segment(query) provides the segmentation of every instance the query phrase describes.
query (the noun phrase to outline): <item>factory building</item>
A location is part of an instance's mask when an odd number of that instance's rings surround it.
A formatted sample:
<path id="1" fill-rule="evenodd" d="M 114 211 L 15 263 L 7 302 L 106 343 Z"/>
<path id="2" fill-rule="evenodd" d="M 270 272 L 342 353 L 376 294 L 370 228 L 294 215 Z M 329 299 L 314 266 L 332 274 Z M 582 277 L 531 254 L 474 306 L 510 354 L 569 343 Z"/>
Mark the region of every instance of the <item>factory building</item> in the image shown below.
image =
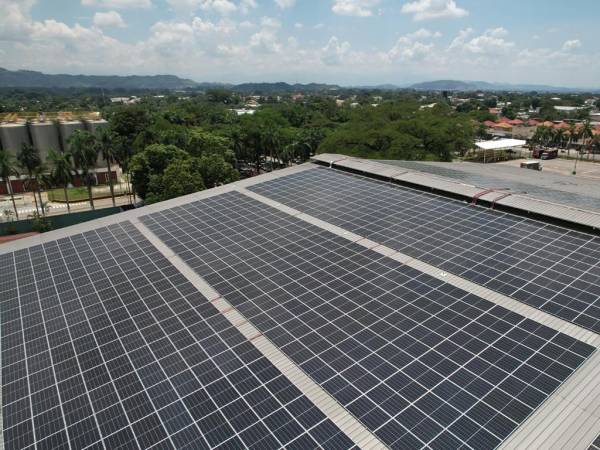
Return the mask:
<path id="1" fill-rule="evenodd" d="M 16 158 L 24 144 L 31 145 L 38 149 L 43 163 L 47 164 L 50 150 L 65 152 L 70 150 L 68 143 L 70 136 L 77 130 L 86 130 L 94 134 L 101 128 L 107 126 L 108 122 L 102 119 L 94 120 L 47 120 L 41 114 L 38 119 L 32 121 L 18 120 L 0 123 L 0 147 Z M 97 182 L 102 184 L 108 181 L 106 161 L 99 156 L 97 163 L 97 167 L 95 171 Z M 24 186 L 20 179 L 15 178 L 10 181 L 14 192 L 19 193 L 24 192 Z M 7 194 L 7 189 L 5 183 L 0 183 L 0 195 Z M 116 170 L 114 167 L 111 173 L 114 180 L 116 177 Z M 76 176 L 75 184 L 81 184 Z"/>

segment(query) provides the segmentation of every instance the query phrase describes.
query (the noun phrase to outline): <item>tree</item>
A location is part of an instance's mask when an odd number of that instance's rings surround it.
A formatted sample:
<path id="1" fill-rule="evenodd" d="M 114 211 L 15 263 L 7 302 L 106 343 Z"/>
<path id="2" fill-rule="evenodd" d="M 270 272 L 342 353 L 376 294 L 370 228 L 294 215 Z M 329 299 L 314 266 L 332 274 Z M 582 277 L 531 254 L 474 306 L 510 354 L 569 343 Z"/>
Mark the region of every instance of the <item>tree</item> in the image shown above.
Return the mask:
<path id="1" fill-rule="evenodd" d="M 149 146 L 143 151 L 135 155 L 131 158 L 130 169 L 132 177 L 132 183 L 136 193 L 145 201 L 151 179 L 155 176 L 162 176 L 166 169 L 172 162 L 189 158 L 188 154 L 180 148 L 171 145 L 155 144 Z M 154 186 L 158 185 L 155 181 Z"/>
<path id="2" fill-rule="evenodd" d="M 50 176 L 54 184 L 62 186 L 64 192 L 68 213 L 72 212 L 71 211 L 68 194 L 68 186 L 73 183 L 73 178 L 74 180 L 72 157 L 70 153 L 63 153 L 52 150 L 49 151 L 49 160 L 51 164 L 51 169 Z"/>
<path id="3" fill-rule="evenodd" d="M 120 108 L 106 116 L 109 121 L 111 129 L 113 132 L 122 138 L 127 146 L 132 147 L 134 141 L 139 134 L 150 126 L 151 122 L 151 118 L 147 110 L 142 106 L 126 106 Z"/>
<path id="4" fill-rule="evenodd" d="M 234 169 L 230 163 L 224 160 L 222 156 L 216 155 L 209 155 L 198 158 L 192 158 L 192 162 L 202 177 L 204 185 L 208 188 L 212 188 L 221 185 L 230 183 L 239 180 L 239 173 Z"/>
<path id="5" fill-rule="evenodd" d="M 232 139 L 217 135 L 217 134 L 205 131 L 200 128 L 192 128 L 189 132 L 189 139 L 185 148 L 191 156 L 201 157 L 215 154 L 221 156 L 229 163 L 234 164 L 236 157 L 234 150 L 234 144 Z"/>
<path id="6" fill-rule="evenodd" d="M 22 169 L 26 171 L 27 175 L 27 187 L 31 192 L 33 194 L 36 210 L 39 214 L 39 209 L 42 201 L 39 186 L 34 181 L 34 172 L 40 167 L 42 163 L 39 150 L 30 144 L 23 143 L 21 148 L 17 155 L 17 159 L 20 164 Z M 36 192 L 39 197 L 39 204 L 36 196 Z"/>
<path id="7" fill-rule="evenodd" d="M 107 128 L 101 128 L 97 130 L 95 137 L 97 147 L 96 152 L 101 155 L 106 164 L 108 181 L 109 183 L 112 202 L 113 207 L 116 207 L 114 188 L 112 173 L 112 164 L 114 163 L 116 154 L 115 147 L 115 137 L 111 130 Z"/>
<path id="8" fill-rule="evenodd" d="M 579 157 L 583 158 L 584 150 L 590 151 L 594 136 L 593 131 L 589 118 L 580 125 L 578 133 L 580 138 L 582 142 L 582 147 L 579 153 L 576 158 L 573 171 L 573 175 L 575 175 L 577 170 L 577 164 Z"/>
<path id="9" fill-rule="evenodd" d="M 156 173 L 151 175 L 146 196 L 146 203 L 153 203 L 197 192 L 206 189 L 198 166 L 192 158 L 180 160 L 175 160 L 166 167 L 163 173 Z"/>
<path id="10" fill-rule="evenodd" d="M 90 132 L 79 130 L 75 130 L 69 139 L 68 143 L 73 159 L 74 166 L 79 172 L 83 180 L 87 187 L 90 205 L 92 210 L 95 209 L 93 197 L 92 186 L 94 180 L 92 171 L 96 166 L 98 155 L 95 137 Z"/>
<path id="11" fill-rule="evenodd" d="M 553 142 L 556 147 L 561 148 L 562 148 L 565 142 L 565 129 L 561 128 L 559 128 L 554 130 L 553 134 Z"/>
<path id="12" fill-rule="evenodd" d="M 579 137 L 578 138 L 579 133 L 577 127 L 575 123 L 572 123 L 569 125 L 568 134 L 569 135 L 567 147 L 568 156 L 570 157 L 570 150 L 572 145 L 574 141 L 577 141 Z"/>
<path id="13" fill-rule="evenodd" d="M 580 126 L 579 131 L 579 137 L 582 141 L 582 146 L 584 149 L 588 149 L 594 136 L 593 131 L 590 120 L 586 119 Z"/>
<path id="14" fill-rule="evenodd" d="M 7 190 L 11 198 L 16 220 L 20 219 L 19 218 L 18 209 L 17 209 L 12 186 L 10 179 L 11 176 L 19 177 L 19 174 L 17 170 L 17 166 L 13 156 L 5 150 L 0 150 L 0 176 L 7 186 Z"/>

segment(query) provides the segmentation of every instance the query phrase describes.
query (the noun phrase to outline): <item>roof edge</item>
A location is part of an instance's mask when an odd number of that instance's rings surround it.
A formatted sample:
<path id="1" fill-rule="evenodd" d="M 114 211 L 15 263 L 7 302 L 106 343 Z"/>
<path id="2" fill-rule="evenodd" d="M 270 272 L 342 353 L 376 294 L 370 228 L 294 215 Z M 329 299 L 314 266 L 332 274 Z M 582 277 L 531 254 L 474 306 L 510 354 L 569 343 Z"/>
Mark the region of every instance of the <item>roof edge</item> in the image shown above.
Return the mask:
<path id="1" fill-rule="evenodd" d="M 338 154 L 322 154 L 311 157 L 312 162 L 318 164 L 395 183 L 401 185 L 450 197 L 458 200 L 472 202 L 499 210 L 590 233 L 600 235 L 600 213 L 590 211 L 562 204 L 554 203 L 519 193 L 500 187 L 494 190 L 464 183 L 451 179 L 418 171 L 394 167 L 375 161 Z"/>

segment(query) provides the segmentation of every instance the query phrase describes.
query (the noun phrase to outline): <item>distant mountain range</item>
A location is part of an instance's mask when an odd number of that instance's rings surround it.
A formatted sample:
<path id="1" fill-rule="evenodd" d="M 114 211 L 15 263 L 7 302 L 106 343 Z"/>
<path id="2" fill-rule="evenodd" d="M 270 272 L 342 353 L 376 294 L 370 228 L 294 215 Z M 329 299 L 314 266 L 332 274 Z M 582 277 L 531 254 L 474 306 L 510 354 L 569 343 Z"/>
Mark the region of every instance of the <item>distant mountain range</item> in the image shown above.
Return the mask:
<path id="1" fill-rule="evenodd" d="M 62 74 L 56 75 L 50 75 L 39 72 L 22 70 L 12 71 L 0 68 L 0 87 L 29 88 L 93 88 L 116 89 L 148 89 L 173 90 L 197 87 L 199 84 L 191 80 L 184 79 L 171 75 L 141 76 L 105 76 L 71 75 Z"/>
<path id="2" fill-rule="evenodd" d="M 533 91 L 542 92 L 587 92 L 592 91 L 596 92 L 600 89 L 585 89 L 561 87 L 545 85 L 531 84 L 520 84 L 492 83 L 481 81 L 440 80 L 424 82 L 411 85 L 409 88 L 411 89 L 427 91 L 510 91 L 529 92 Z"/>
<path id="3" fill-rule="evenodd" d="M 0 88 L 75 88 L 86 89 L 91 88 L 141 90 L 168 90 L 224 88 L 246 94 L 252 93 L 263 94 L 303 92 L 308 93 L 340 90 L 345 88 L 338 85 L 314 83 L 306 84 L 291 84 L 283 82 L 269 83 L 244 83 L 235 85 L 223 83 L 201 83 L 171 75 L 139 76 L 106 76 L 72 75 L 63 74 L 51 75 L 39 72 L 26 70 L 12 71 L 0 68 Z M 350 89 L 367 89 L 390 90 L 412 89 L 426 91 L 497 91 L 582 92 L 591 90 L 549 86 L 547 85 L 492 83 L 481 81 L 439 80 L 418 83 L 411 85 L 400 85 L 386 84 L 371 86 L 350 87 Z M 596 89 L 592 92 L 600 92 L 600 89 Z"/>

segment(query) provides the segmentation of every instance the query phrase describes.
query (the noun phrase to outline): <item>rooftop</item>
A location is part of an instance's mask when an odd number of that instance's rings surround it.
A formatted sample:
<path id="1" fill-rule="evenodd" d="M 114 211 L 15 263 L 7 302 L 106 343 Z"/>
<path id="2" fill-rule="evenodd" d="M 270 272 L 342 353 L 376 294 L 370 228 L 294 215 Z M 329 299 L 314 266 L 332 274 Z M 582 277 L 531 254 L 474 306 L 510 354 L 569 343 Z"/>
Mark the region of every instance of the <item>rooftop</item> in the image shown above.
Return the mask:
<path id="1" fill-rule="evenodd" d="M 193 443 L 213 448 L 353 448 L 510 448 L 589 447 L 600 432 L 597 398 L 600 394 L 600 307 L 600 239 L 592 233 L 565 227 L 515 214 L 527 201 L 511 204 L 512 212 L 492 209 L 486 196 L 476 205 L 455 198 L 482 189 L 425 172 L 337 155 L 320 155 L 312 162 L 0 246 L 3 441 L 6 448 L 24 448 L 35 444 L 76 448 L 97 445 L 112 448 L 182 447 Z"/>

